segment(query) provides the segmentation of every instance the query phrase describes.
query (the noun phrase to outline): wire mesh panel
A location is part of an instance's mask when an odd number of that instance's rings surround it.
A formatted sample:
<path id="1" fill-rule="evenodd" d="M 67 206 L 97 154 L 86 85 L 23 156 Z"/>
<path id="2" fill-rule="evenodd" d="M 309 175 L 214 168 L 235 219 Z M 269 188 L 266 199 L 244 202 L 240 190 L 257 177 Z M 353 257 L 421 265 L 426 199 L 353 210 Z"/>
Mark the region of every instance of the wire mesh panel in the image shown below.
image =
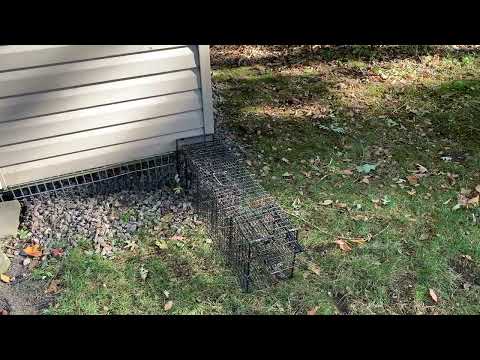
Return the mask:
<path id="1" fill-rule="evenodd" d="M 64 176 L 47 179 L 37 182 L 20 185 L 0 193 L 0 201 L 17 200 L 27 199 L 36 196 L 61 193 L 102 194 L 123 190 L 139 189 L 147 191 L 157 189 L 163 185 L 174 179 L 175 171 L 176 155 L 172 152 L 163 155 L 151 157 L 140 160 L 122 164 L 112 165 L 71 174 Z"/>
<path id="2" fill-rule="evenodd" d="M 303 250 L 298 242 L 298 232 L 285 213 L 248 171 L 226 144 L 212 136 L 182 139 L 177 142 L 178 160 L 177 167 L 184 175 L 185 187 L 193 194 L 194 206 L 206 224 L 216 247 L 223 256 L 226 262 L 238 275 L 242 288 L 247 291 L 267 286 L 273 282 L 289 278 L 293 275 L 296 255 Z"/>

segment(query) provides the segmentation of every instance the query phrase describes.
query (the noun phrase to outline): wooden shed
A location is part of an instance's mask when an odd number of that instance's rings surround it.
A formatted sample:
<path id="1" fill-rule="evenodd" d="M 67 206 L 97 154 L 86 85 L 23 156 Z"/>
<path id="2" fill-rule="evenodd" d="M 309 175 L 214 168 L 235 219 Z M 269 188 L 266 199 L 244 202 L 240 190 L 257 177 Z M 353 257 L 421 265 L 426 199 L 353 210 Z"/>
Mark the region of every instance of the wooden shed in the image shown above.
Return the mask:
<path id="1" fill-rule="evenodd" d="M 209 48 L 205 45 L 40 45 L 28 46 L 4 45 L 0 48 L 0 190 L 49 178 L 109 165 L 126 162 L 174 151 L 176 139 L 214 133 L 211 91 Z"/>

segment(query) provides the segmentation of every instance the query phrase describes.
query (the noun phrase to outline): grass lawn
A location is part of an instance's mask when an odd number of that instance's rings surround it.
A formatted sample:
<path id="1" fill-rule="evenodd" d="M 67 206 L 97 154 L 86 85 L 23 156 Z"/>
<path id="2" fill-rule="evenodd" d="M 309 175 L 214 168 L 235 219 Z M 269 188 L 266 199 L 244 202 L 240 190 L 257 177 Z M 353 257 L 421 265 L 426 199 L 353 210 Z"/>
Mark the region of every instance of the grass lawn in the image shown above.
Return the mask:
<path id="1" fill-rule="evenodd" d="M 140 231 L 137 250 L 120 252 L 114 259 L 104 259 L 92 253 L 88 242 L 76 249 L 59 264 L 51 261 L 35 271 L 38 277 L 57 277 L 61 285 L 58 302 L 46 312 L 52 314 L 307 314 L 480 314 L 480 210 L 474 199 L 476 186 L 480 185 L 480 54 L 474 51 L 447 51 L 430 48 L 409 47 L 393 49 L 362 47 L 316 49 L 314 53 L 294 48 L 288 57 L 274 47 L 252 47 L 219 47 L 212 50 L 213 80 L 219 96 L 217 110 L 220 121 L 248 151 L 252 170 L 289 213 L 300 228 L 301 241 L 306 249 L 294 278 L 273 288 L 249 294 L 242 293 L 235 279 L 217 257 L 202 227 L 184 229 L 184 241 L 168 243 L 168 248 L 159 249 L 154 235 Z M 474 200 L 470 204 L 453 210 L 461 197 Z"/>

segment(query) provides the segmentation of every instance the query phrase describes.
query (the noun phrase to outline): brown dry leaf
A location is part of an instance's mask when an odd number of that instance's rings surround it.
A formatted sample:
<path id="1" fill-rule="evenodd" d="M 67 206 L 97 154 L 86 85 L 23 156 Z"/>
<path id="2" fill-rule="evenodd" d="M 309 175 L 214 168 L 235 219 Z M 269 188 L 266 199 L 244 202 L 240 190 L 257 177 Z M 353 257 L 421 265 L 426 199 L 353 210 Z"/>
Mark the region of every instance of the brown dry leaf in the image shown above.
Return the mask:
<path id="1" fill-rule="evenodd" d="M 311 172 L 302 172 L 303 175 L 308 178 L 311 178 Z"/>
<path id="2" fill-rule="evenodd" d="M 414 185 L 418 184 L 418 177 L 414 175 L 410 176 L 407 176 L 406 178 L 410 185 Z"/>
<path id="3" fill-rule="evenodd" d="M 478 185 L 475 187 L 475 191 L 478 193 L 480 193 L 480 185 Z"/>
<path id="4" fill-rule="evenodd" d="M 58 293 L 60 289 L 59 284 L 60 286 L 60 280 L 58 279 L 54 279 L 56 280 L 52 280 L 50 284 L 46 290 L 45 293 L 48 294 L 54 294 Z"/>
<path id="5" fill-rule="evenodd" d="M 407 191 L 408 194 L 412 196 L 413 196 L 417 193 L 416 192 L 413 188 L 411 191 Z"/>
<path id="6" fill-rule="evenodd" d="M 456 177 L 457 179 L 459 175 L 457 174 L 447 173 L 447 178 L 450 185 L 455 185 L 456 181 Z"/>
<path id="7" fill-rule="evenodd" d="M 361 245 L 361 244 L 365 244 L 367 240 L 364 238 L 358 237 L 360 238 L 356 238 L 349 240 L 353 243 Z"/>
<path id="8" fill-rule="evenodd" d="M 340 209 L 344 209 L 348 207 L 349 206 L 345 203 L 338 203 L 338 202 L 334 204 L 334 207 Z"/>
<path id="9" fill-rule="evenodd" d="M 364 176 L 360 182 L 362 183 L 369 184 L 370 182 L 369 180 L 370 176 Z"/>
<path id="10" fill-rule="evenodd" d="M 438 297 L 434 290 L 430 288 L 429 290 L 429 294 L 432 300 L 436 303 L 438 302 Z"/>
<path id="11" fill-rule="evenodd" d="M 461 257 L 469 261 L 473 261 L 472 257 L 469 255 L 462 255 Z"/>
<path id="12" fill-rule="evenodd" d="M 478 195 L 468 200 L 467 203 L 469 205 L 478 205 L 480 202 L 480 195 Z"/>
<path id="13" fill-rule="evenodd" d="M 164 310 L 167 311 L 171 310 L 173 306 L 173 302 L 174 301 L 170 300 L 164 305 Z"/>
<path id="14" fill-rule="evenodd" d="M 318 306 L 315 307 L 307 311 L 307 315 L 316 315 L 318 308 Z"/>
<path id="15" fill-rule="evenodd" d="M 353 170 L 351 169 L 345 169 L 343 170 L 342 171 L 341 169 L 340 174 L 349 176 L 353 175 Z"/>
<path id="16" fill-rule="evenodd" d="M 23 252 L 29 256 L 34 257 L 40 257 L 42 256 L 42 252 L 39 245 L 32 245 L 34 246 L 29 246 L 24 249 L 23 248 Z"/>
<path id="17" fill-rule="evenodd" d="M 63 255 L 64 251 L 63 249 L 59 248 L 55 248 L 50 251 L 50 252 L 53 257 L 59 257 Z"/>
<path id="18" fill-rule="evenodd" d="M 334 202 L 331 200 L 326 200 L 322 202 L 321 205 L 326 206 L 328 206 L 332 204 Z"/>
<path id="19" fill-rule="evenodd" d="M 308 264 L 308 269 L 312 272 L 319 276 L 320 276 L 321 272 L 320 268 L 315 264 L 310 262 Z"/>
<path id="20" fill-rule="evenodd" d="M 182 236 L 179 235 L 175 235 L 171 237 L 170 240 L 177 241 L 183 241 L 185 238 Z"/>
<path id="21" fill-rule="evenodd" d="M 338 239 L 334 242 L 339 245 L 339 247 L 342 251 L 347 252 L 351 251 L 352 249 L 345 240 L 339 239 Z"/>
<path id="22" fill-rule="evenodd" d="M 11 277 L 5 274 L 0 274 L 0 280 L 5 283 L 7 283 L 7 284 L 11 282 Z"/>
<path id="23" fill-rule="evenodd" d="M 359 215 L 355 215 L 351 217 L 353 220 L 358 221 L 367 221 L 370 219 L 365 215 L 357 214 Z"/>

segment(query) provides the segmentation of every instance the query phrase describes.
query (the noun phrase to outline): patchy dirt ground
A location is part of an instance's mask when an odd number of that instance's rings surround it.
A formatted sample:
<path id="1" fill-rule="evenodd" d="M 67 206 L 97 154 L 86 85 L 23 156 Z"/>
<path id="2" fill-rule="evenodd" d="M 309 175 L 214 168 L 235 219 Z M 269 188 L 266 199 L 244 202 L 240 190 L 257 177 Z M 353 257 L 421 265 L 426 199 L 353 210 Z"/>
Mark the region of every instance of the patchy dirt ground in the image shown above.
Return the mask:
<path id="1" fill-rule="evenodd" d="M 7 284 L 0 281 L 0 311 L 3 310 L 3 315 L 35 315 L 41 313 L 41 311 L 49 306 L 53 302 L 54 297 L 46 293 L 48 286 L 48 281 L 37 279 L 33 279 L 31 275 L 31 269 L 23 265 L 25 258 L 18 254 L 11 259 L 12 264 L 8 272 L 11 282 Z M 6 244 L 12 249 L 19 245 L 17 241 L 13 239 Z"/>

